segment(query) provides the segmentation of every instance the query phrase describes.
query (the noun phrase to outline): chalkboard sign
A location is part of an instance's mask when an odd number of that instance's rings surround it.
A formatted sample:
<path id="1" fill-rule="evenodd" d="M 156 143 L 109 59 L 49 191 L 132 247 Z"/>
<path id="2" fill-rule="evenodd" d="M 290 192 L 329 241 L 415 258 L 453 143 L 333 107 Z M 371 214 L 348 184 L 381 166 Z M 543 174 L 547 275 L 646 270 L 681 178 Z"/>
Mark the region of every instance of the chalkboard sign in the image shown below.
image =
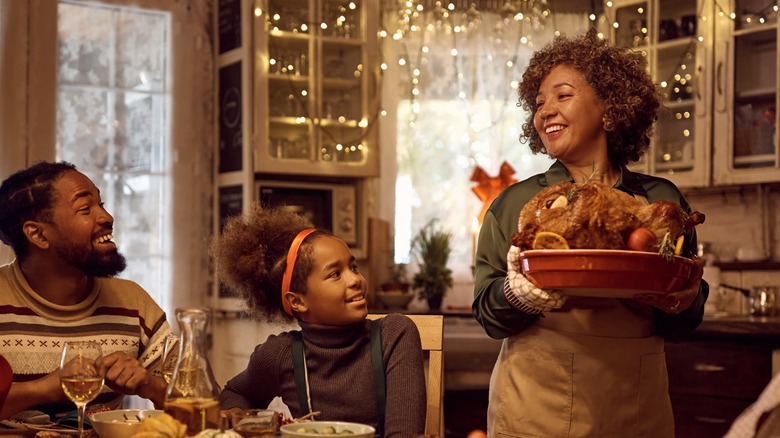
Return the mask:
<path id="1" fill-rule="evenodd" d="M 242 213 L 243 201 L 243 187 L 239 185 L 234 186 L 219 187 L 219 229 L 222 230 L 227 220 L 231 217 L 239 215 Z"/>
<path id="2" fill-rule="evenodd" d="M 219 162 L 218 170 L 221 173 L 242 170 L 242 114 L 241 61 L 220 68 L 219 75 Z"/>
<path id="3" fill-rule="evenodd" d="M 243 187 L 239 185 L 237 186 L 232 186 L 220 187 L 218 191 L 218 201 L 219 227 L 220 233 L 229 218 L 242 214 L 243 198 Z M 218 288 L 218 294 L 220 298 L 234 298 L 238 295 L 227 288 L 220 282 Z"/>
<path id="4" fill-rule="evenodd" d="M 241 0 L 219 0 L 218 12 L 219 54 L 241 47 Z"/>

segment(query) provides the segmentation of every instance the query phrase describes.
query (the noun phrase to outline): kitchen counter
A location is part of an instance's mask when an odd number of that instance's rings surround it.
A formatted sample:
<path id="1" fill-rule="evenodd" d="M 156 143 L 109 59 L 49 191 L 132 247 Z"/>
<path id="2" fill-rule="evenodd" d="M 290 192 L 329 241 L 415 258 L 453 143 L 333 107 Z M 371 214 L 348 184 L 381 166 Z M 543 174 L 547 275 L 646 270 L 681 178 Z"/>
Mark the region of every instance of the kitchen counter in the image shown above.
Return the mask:
<path id="1" fill-rule="evenodd" d="M 701 339 L 724 338 L 732 340 L 754 340 L 763 342 L 776 343 L 780 346 L 780 316 L 721 315 L 717 314 L 713 315 L 705 314 L 704 320 L 698 328 L 694 331 L 690 337 Z"/>

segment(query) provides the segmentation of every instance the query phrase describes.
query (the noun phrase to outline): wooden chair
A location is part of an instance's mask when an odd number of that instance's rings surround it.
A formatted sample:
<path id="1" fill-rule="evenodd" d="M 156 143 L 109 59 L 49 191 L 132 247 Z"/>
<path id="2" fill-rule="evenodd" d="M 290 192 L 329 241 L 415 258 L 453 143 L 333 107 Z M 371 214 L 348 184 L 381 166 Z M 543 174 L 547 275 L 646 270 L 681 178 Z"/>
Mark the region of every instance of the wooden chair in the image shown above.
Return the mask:
<path id="1" fill-rule="evenodd" d="M 427 414 L 426 418 L 425 435 L 444 437 L 443 406 L 443 360 L 442 355 L 443 315 L 406 315 L 417 325 L 421 340 L 422 348 L 426 358 Z M 369 314 L 368 319 L 380 319 L 384 314 Z"/>

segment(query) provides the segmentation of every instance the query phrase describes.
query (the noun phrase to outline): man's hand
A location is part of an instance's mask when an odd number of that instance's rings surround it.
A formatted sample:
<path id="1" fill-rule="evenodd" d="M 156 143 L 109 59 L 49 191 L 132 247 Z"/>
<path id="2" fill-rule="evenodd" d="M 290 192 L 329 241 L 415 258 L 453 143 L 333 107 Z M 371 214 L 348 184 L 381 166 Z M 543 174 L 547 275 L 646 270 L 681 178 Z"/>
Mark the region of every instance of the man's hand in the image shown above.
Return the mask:
<path id="1" fill-rule="evenodd" d="M 106 385 L 114 391 L 124 395 L 136 395 L 151 400 L 157 408 L 163 406 L 167 385 L 162 377 L 153 376 L 139 361 L 122 352 L 114 352 L 99 359 L 100 364 L 106 368 L 105 381 Z"/>
<path id="2" fill-rule="evenodd" d="M 59 369 L 52 372 L 38 379 L 30 381 L 13 383 L 0 413 L 0 418 L 6 419 L 18 413 L 19 412 L 40 404 L 61 402 L 70 403 L 70 401 L 65 395 L 60 384 Z"/>

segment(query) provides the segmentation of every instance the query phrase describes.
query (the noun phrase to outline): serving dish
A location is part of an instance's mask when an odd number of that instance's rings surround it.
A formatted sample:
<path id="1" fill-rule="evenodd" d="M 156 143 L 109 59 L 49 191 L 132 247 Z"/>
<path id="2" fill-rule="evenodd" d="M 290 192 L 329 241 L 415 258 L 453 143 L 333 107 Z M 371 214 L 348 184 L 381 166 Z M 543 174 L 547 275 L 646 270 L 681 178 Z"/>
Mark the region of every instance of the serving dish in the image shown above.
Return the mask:
<path id="1" fill-rule="evenodd" d="M 284 425 L 279 428 L 282 438 L 306 438 L 326 436 L 348 436 L 352 438 L 373 438 L 375 434 L 375 428 L 368 425 L 357 423 L 333 421 L 313 421 L 311 422 L 292 423 Z"/>
<path id="2" fill-rule="evenodd" d="M 530 250 L 521 252 L 519 258 L 523 272 L 530 281 L 540 288 L 561 290 L 565 295 L 610 298 L 631 298 L 638 294 L 655 293 L 664 294 L 680 290 L 685 286 L 694 269 L 694 263 L 689 259 L 677 256 L 668 259 L 656 253 L 624 250 L 578 250 Z"/>
<path id="3" fill-rule="evenodd" d="M 110 438 L 131 438 L 141 427 L 141 422 L 147 418 L 152 418 L 163 414 L 163 410 L 127 409 L 120 409 L 93 413 L 90 417 L 92 426 L 99 436 Z"/>

